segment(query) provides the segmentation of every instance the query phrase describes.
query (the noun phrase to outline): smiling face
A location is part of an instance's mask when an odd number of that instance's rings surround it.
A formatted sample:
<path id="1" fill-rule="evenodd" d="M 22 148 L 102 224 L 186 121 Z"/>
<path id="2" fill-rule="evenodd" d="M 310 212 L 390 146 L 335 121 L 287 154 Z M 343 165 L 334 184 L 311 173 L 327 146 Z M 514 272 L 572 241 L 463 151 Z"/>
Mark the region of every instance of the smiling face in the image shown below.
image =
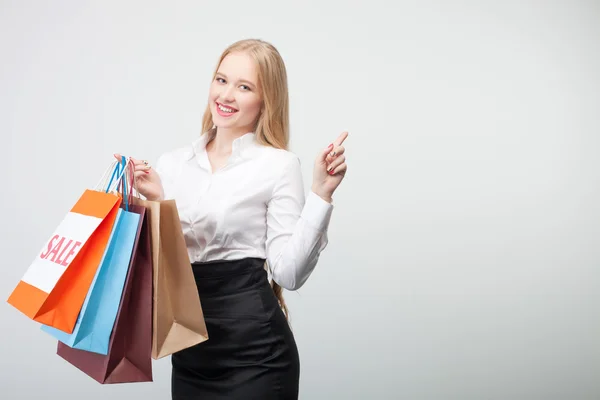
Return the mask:
<path id="1" fill-rule="evenodd" d="M 253 131 L 261 111 L 262 103 L 261 89 L 258 80 L 258 69 L 253 59 L 244 52 L 235 52 L 227 55 L 220 64 L 209 91 L 209 102 L 213 123 L 221 130 L 226 130 L 236 134 L 241 134 Z"/>

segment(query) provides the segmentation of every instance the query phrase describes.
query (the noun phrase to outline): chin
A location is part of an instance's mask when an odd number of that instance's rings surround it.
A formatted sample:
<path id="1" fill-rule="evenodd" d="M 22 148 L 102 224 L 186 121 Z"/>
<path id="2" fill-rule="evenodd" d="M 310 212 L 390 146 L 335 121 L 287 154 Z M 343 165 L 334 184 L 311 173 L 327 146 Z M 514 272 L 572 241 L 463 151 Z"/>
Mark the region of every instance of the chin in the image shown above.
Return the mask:
<path id="1" fill-rule="evenodd" d="M 233 121 L 223 121 L 220 119 L 214 119 L 213 117 L 213 122 L 216 127 L 224 129 L 229 129 L 234 128 L 238 125 Z"/>

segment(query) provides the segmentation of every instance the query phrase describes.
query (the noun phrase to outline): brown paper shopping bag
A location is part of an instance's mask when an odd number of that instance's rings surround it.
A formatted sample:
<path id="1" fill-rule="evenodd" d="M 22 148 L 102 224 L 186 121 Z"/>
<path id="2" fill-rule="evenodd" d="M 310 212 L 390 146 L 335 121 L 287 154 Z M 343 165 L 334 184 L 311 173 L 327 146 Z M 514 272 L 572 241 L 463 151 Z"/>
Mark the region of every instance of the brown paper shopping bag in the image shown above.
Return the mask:
<path id="1" fill-rule="evenodd" d="M 134 198 L 132 203 L 144 206 L 148 217 L 151 235 L 153 270 L 153 286 L 154 290 L 153 305 L 153 326 L 152 355 L 153 359 L 159 359 L 208 340 L 208 335 L 200 300 L 186 246 L 175 200 L 151 201 Z"/>

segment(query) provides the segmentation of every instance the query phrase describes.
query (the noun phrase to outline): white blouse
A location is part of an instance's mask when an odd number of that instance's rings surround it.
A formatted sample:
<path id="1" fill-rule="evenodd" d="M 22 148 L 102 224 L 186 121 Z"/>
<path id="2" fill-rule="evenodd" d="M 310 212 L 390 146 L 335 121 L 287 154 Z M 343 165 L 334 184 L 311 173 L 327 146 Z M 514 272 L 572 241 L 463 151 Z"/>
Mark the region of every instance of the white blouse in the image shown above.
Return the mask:
<path id="1" fill-rule="evenodd" d="M 225 167 L 213 172 L 206 150 L 207 135 L 203 135 L 188 146 L 174 150 L 160 156 L 156 165 L 156 170 L 162 181 L 165 199 L 175 199 L 191 263 L 218 260 L 233 260 L 250 257 L 267 259 L 269 277 L 285 289 L 296 290 L 304 284 L 316 266 L 320 253 L 327 246 L 327 230 L 334 206 L 311 191 L 305 199 L 304 188 L 299 158 L 291 152 L 262 145 L 257 142 L 254 133 L 247 133 L 233 142 L 231 155 Z"/>

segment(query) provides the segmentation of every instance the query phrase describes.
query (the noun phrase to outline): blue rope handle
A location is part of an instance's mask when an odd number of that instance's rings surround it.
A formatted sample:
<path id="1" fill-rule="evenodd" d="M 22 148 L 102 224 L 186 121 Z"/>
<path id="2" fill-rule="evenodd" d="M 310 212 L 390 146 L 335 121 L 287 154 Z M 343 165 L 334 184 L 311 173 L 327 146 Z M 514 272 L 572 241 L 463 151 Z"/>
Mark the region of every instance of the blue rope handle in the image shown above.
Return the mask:
<path id="1" fill-rule="evenodd" d="M 129 205 L 128 199 L 127 182 L 127 177 L 125 173 L 126 165 L 125 159 L 126 158 L 122 157 L 123 167 L 123 174 L 122 178 L 124 187 L 123 192 L 123 200 L 125 203 L 125 207 L 126 211 L 129 211 L 128 205 Z"/>
<path id="2" fill-rule="evenodd" d="M 109 182 L 106 188 L 105 193 L 108 193 L 113 181 L 115 178 L 117 174 L 118 171 L 120 175 L 120 168 L 121 164 L 120 163 L 116 163 L 114 169 L 113 167 L 113 172 Z"/>
<path id="3" fill-rule="evenodd" d="M 127 194 L 127 190 L 126 179 L 123 179 L 124 171 L 125 173 L 126 164 L 125 157 L 121 156 L 121 162 L 116 164 L 112 174 L 108 185 L 107 186 L 105 193 L 108 193 L 114 179 L 116 179 L 115 183 L 117 187 L 122 178 L 123 180 L 124 188 L 124 193 L 123 193 L 125 205 L 126 207 L 126 211 L 129 211 L 128 206 L 128 202 L 129 201 L 125 200 Z"/>

